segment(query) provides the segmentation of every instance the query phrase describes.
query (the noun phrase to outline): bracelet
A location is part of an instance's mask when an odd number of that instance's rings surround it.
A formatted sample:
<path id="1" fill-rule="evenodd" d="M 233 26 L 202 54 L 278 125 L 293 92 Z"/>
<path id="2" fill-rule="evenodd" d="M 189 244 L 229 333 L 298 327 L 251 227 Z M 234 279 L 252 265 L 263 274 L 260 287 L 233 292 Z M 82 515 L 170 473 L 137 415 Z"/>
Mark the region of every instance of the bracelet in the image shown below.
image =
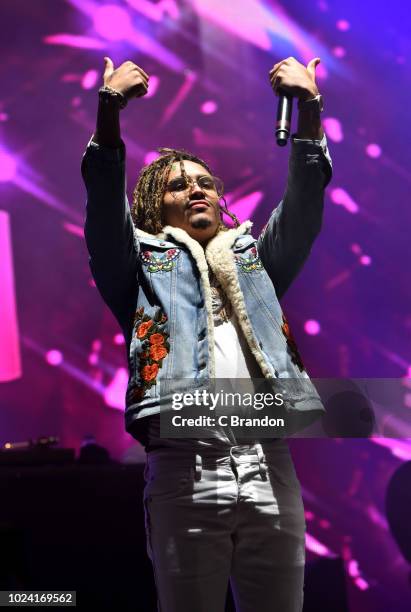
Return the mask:
<path id="1" fill-rule="evenodd" d="M 99 97 L 107 103 L 111 100 L 116 99 L 118 102 L 120 110 L 127 106 L 128 101 L 124 94 L 109 86 L 102 86 L 98 91 Z"/>

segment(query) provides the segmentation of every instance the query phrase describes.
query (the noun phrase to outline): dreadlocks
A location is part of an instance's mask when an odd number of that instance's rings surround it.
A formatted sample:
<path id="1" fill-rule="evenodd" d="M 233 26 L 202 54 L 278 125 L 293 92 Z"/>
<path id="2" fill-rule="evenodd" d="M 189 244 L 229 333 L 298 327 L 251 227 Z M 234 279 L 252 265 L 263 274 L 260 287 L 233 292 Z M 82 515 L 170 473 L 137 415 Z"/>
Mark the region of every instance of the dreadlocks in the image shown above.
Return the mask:
<path id="1" fill-rule="evenodd" d="M 182 149 L 174 149 L 161 147 L 157 150 L 161 153 L 161 156 L 149 164 L 143 167 L 139 175 L 137 183 L 133 191 L 133 202 L 131 212 L 134 223 L 139 228 L 149 233 L 156 234 L 160 232 L 162 228 L 161 213 L 163 197 L 172 165 L 175 161 L 179 161 L 181 167 L 182 175 L 185 176 L 185 171 L 181 160 L 188 160 L 202 165 L 211 175 L 212 173 L 208 165 L 200 158 Z M 221 198 L 224 202 L 224 206 L 220 204 L 220 210 L 229 216 L 234 222 L 237 228 L 240 224 L 238 218 L 227 209 L 227 203 L 222 195 Z M 221 220 L 218 230 L 226 230 L 228 229 Z"/>

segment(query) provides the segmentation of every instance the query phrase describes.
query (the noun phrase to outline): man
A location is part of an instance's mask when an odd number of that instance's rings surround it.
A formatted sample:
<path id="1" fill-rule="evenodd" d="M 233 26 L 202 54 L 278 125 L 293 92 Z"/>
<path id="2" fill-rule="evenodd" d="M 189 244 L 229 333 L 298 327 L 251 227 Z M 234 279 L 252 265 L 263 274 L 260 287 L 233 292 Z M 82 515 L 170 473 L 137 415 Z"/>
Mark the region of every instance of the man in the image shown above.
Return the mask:
<path id="1" fill-rule="evenodd" d="M 239 222 L 223 204 L 222 184 L 203 160 L 183 150 L 161 149 L 161 156 L 142 170 L 134 192 L 131 212 L 126 195 L 124 144 L 120 136 L 120 111 L 131 98 L 147 94 L 149 76 L 139 66 L 127 61 L 115 70 L 111 59 L 105 58 L 104 86 L 101 90 L 96 129 L 83 158 L 82 171 L 88 195 L 85 231 L 92 272 L 101 295 L 118 320 L 126 340 L 129 370 L 125 417 L 127 431 L 144 444 L 147 451 L 144 498 L 148 554 L 152 560 L 158 595 L 158 609 L 167 612 L 223 612 L 228 579 L 231 583 L 236 604 L 241 612 L 294 612 L 302 610 L 305 551 L 305 525 L 300 486 L 285 440 L 238 440 L 229 428 L 210 428 L 209 437 L 197 440 L 160 437 L 160 394 L 165 395 L 168 381 L 184 380 L 188 389 L 204 388 L 211 379 L 264 377 L 275 388 L 285 383 L 285 413 L 290 422 L 306 423 L 325 410 L 308 376 L 278 301 L 300 270 L 321 227 L 324 189 L 331 176 L 331 164 L 320 119 L 321 100 L 315 80 L 316 57 L 305 67 L 292 57 L 276 64 L 268 75 L 274 92 L 283 91 L 299 99 L 298 133 L 293 139 L 287 188 L 283 200 L 272 213 L 257 241 L 251 234 L 251 221 Z M 228 214 L 235 223 L 231 230 L 224 225 L 223 214 Z"/>

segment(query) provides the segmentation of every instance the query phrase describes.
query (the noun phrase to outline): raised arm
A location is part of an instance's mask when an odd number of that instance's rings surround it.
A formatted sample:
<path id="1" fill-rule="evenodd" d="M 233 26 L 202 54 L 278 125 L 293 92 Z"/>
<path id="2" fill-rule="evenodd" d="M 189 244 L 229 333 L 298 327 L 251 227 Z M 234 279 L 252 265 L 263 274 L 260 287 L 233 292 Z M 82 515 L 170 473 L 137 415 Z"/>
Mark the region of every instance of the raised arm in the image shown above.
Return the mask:
<path id="1" fill-rule="evenodd" d="M 302 267 L 310 252 L 313 243 L 321 228 L 324 199 L 324 190 L 332 176 L 332 165 L 327 145 L 327 141 L 321 125 L 319 102 L 314 99 L 319 94 L 315 82 L 315 68 L 320 58 L 313 59 L 306 68 L 292 57 L 275 65 L 270 74 L 270 81 L 277 95 L 280 88 L 299 99 L 298 131 L 292 138 L 287 185 L 283 199 L 271 214 L 258 239 L 257 248 L 261 259 L 274 285 L 278 299 L 282 297 Z"/>
<path id="2" fill-rule="evenodd" d="M 105 58 L 104 85 L 109 88 L 99 96 L 96 131 L 90 140 L 83 156 L 81 167 L 82 176 L 87 190 L 87 199 L 85 229 L 86 242 L 90 257 L 90 266 L 94 280 L 105 302 L 115 313 L 118 318 L 127 311 L 137 289 L 136 267 L 138 248 L 138 242 L 134 236 L 133 225 L 126 190 L 125 147 L 120 134 L 120 110 L 130 98 L 142 96 L 147 93 L 148 77 L 144 71 L 131 62 L 125 62 L 115 71 L 110 58 Z"/>

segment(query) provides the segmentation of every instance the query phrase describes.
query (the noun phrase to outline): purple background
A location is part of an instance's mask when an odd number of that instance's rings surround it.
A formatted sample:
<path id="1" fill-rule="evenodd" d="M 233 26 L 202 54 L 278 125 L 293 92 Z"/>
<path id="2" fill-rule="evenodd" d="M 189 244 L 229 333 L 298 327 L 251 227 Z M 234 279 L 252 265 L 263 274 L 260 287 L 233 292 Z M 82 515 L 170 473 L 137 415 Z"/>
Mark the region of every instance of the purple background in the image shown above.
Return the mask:
<path id="1" fill-rule="evenodd" d="M 80 158 L 93 131 L 105 54 L 117 65 L 130 58 L 151 75 L 149 96 L 131 102 L 122 115 L 122 135 L 126 144 L 129 197 L 139 171 L 158 146 L 184 147 L 205 158 L 225 183 L 229 205 L 241 220 L 253 218 L 255 237 L 284 193 L 289 150 L 276 147 L 274 136 L 276 101 L 267 77 L 273 64 L 291 55 L 305 64 L 318 55 L 317 83 L 325 101 L 324 123 L 334 164 L 334 178 L 327 191 L 323 228 L 305 268 L 282 302 L 311 377 L 361 377 L 404 378 L 404 403 L 411 408 L 409 381 L 411 374 L 410 339 L 411 331 L 409 209 L 410 73 L 411 37 L 407 3 L 384 3 L 271 2 L 198 0 L 191 2 L 135 0 L 113 3 L 71 0 L 2 0 L 0 126 L 0 208 L 10 215 L 22 377 L 0 384 L 0 443 L 57 434 L 62 444 L 78 450 L 83 436 L 90 433 L 118 460 L 131 450 L 143 457 L 141 449 L 123 430 L 125 352 L 116 322 L 92 285 L 82 230 L 86 192 L 80 178 Z M 385 447 L 372 441 L 302 440 L 293 442 L 293 452 L 306 503 L 309 558 L 331 553 L 345 555 L 351 610 L 407 610 L 411 599 L 406 566 L 389 532 L 384 515 L 384 498 L 387 482 L 402 461 L 411 458 L 411 445 L 389 441 Z"/>

